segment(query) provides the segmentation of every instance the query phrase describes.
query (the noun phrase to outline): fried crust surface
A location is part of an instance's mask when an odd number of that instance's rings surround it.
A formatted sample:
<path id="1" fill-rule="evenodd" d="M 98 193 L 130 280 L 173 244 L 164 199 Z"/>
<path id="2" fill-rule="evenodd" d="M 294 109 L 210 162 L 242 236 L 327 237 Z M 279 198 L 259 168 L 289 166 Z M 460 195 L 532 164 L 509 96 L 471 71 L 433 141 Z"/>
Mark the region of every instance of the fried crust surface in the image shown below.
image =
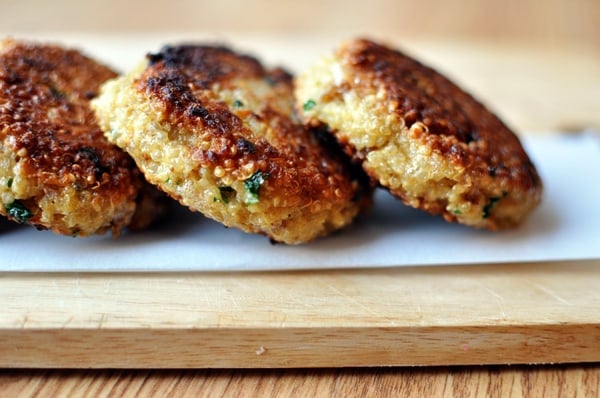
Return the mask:
<path id="1" fill-rule="evenodd" d="M 295 244 L 306 242 L 348 225 L 370 201 L 370 192 L 360 171 L 356 176 L 346 160 L 331 148 L 321 145 L 316 136 L 301 125 L 294 112 L 292 77 L 282 69 L 267 69 L 254 58 L 221 46 L 191 44 L 165 47 L 159 52 L 149 55 L 139 69 L 106 85 L 94 106 L 101 124 L 109 139 L 129 152 L 143 171 L 148 180 L 188 207 L 222 223 L 248 232 L 265 234 L 274 241 Z"/>
<path id="2" fill-rule="evenodd" d="M 436 214 L 441 214 L 447 220 L 495 230 L 517 225 L 539 204 L 542 192 L 542 182 L 535 168 L 516 135 L 495 115 L 479 102 L 437 71 L 392 48 L 364 39 L 356 39 L 343 44 L 335 53 L 303 73 L 298 79 L 296 93 L 298 100 L 297 107 L 305 122 L 313 126 L 326 126 L 350 155 L 361 164 L 372 179 L 409 205 Z"/>
<path id="3" fill-rule="evenodd" d="M 129 223 L 136 208 L 135 203 L 143 178 L 128 155 L 105 139 L 89 106 L 90 100 L 97 95 L 100 85 L 108 79 L 116 77 L 115 72 L 74 50 L 51 45 L 23 42 L 7 39 L 0 44 L 0 213 L 18 222 L 31 224 L 40 229 L 50 229 L 57 233 L 75 236 L 86 236 L 110 230 L 115 236 Z"/>

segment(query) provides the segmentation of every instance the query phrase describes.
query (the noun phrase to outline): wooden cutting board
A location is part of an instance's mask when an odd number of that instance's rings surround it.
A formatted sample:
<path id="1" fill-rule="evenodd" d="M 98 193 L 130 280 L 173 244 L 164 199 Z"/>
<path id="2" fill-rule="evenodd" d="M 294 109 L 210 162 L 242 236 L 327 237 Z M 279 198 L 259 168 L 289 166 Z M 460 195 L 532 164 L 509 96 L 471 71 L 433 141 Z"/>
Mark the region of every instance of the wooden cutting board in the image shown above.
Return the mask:
<path id="1" fill-rule="evenodd" d="M 396 365 L 499 364 L 600 361 L 600 260 L 530 264 L 452 266 L 356 270 L 254 273 L 59 274 L 0 274 L 0 367 L 134 368 L 190 368 L 330 367 Z"/>

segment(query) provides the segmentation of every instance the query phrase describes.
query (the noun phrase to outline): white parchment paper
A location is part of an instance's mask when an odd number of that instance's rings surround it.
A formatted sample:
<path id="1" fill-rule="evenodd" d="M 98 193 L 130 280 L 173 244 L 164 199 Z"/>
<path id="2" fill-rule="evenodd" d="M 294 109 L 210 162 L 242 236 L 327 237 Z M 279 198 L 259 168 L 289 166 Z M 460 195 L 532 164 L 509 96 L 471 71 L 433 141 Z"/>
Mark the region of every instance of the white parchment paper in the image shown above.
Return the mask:
<path id="1" fill-rule="evenodd" d="M 443 219 L 406 207 L 383 191 L 378 191 L 372 212 L 351 227 L 332 236 L 301 246 L 272 245 L 265 237 L 246 234 L 223 226 L 182 208 L 175 212 L 171 221 L 156 229 L 140 233 L 127 233 L 116 239 L 107 235 L 88 238 L 71 238 L 22 226 L 13 227 L 0 231 L 0 271 L 204 271 L 310 269 L 522 262 L 588 259 L 600 259 L 600 141 L 597 135 L 591 133 L 574 136 L 556 134 L 531 136 L 523 141 L 545 183 L 543 203 L 519 229 L 493 233 L 447 223 Z"/>

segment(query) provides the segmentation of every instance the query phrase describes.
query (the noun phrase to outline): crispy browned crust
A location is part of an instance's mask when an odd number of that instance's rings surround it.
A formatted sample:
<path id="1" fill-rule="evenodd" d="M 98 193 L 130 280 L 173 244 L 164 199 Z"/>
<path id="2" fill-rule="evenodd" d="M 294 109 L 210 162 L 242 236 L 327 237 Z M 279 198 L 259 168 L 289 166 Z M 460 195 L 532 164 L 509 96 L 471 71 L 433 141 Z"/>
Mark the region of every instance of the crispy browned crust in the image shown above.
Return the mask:
<path id="1" fill-rule="evenodd" d="M 24 198 L 21 202 L 32 214 L 27 222 L 42 229 L 50 228 L 57 232 L 77 236 L 80 231 L 68 230 L 40 219 L 42 211 L 36 206 L 40 196 L 50 192 L 60 192 L 61 188 L 75 187 L 77 191 L 91 193 L 93 197 L 102 197 L 115 204 L 123 202 L 134 201 L 143 180 L 130 157 L 105 139 L 89 106 L 90 99 L 96 96 L 100 85 L 108 79 L 117 76 L 114 71 L 84 56 L 75 50 L 64 49 L 57 46 L 32 44 L 6 40 L 0 48 L 0 129 L 0 143 L 8 143 L 22 166 L 22 175 L 33 184 L 45 187 L 34 197 Z M 97 232 L 110 228 L 116 233 L 129 221 L 130 215 L 114 221 L 113 225 L 101 227 Z M 0 214 L 7 215 L 5 207 L 1 205 Z"/>
<path id="2" fill-rule="evenodd" d="M 235 53 L 228 48 L 220 47 L 184 45 L 164 47 L 160 53 L 150 55 L 148 66 L 138 81 L 137 88 L 151 98 L 160 102 L 169 123 L 188 133 L 192 141 L 194 159 L 198 164 L 212 169 L 218 166 L 232 170 L 235 178 L 245 165 L 252 164 L 260 165 L 257 170 L 267 173 L 272 184 L 298 191 L 303 184 L 289 184 L 298 179 L 298 175 L 290 175 L 293 170 L 287 162 L 295 162 L 297 171 L 306 171 L 306 180 L 316 171 L 305 168 L 306 164 L 297 164 L 298 158 L 291 153 L 297 149 L 320 150 L 315 145 L 307 146 L 311 139 L 305 131 L 267 103 L 258 118 L 270 121 L 275 127 L 274 131 L 279 134 L 273 141 L 255 140 L 251 131 L 243 125 L 242 120 L 223 102 L 215 100 L 212 90 L 214 84 L 219 83 L 226 89 L 235 78 L 262 78 L 272 83 L 275 90 L 286 91 L 291 90 L 291 76 L 280 70 L 267 72 L 256 59 Z"/>
<path id="3" fill-rule="evenodd" d="M 499 179 L 510 179 L 513 186 L 521 190 L 535 189 L 541 186 L 541 181 L 536 170 L 515 134 L 495 115 L 479 102 L 441 74 L 400 52 L 367 40 L 355 40 L 339 54 L 365 79 L 356 80 L 363 85 L 372 85 L 383 86 L 388 94 L 387 101 L 394 103 L 394 111 L 404 120 L 407 128 L 419 121 L 427 127 L 429 145 L 452 162 L 461 166 L 470 168 L 475 173 L 492 176 Z M 454 138 L 441 140 L 440 136 Z"/>
<path id="4" fill-rule="evenodd" d="M 284 203 L 287 208 L 305 209 L 307 214 L 318 210 L 321 205 L 346 207 L 349 202 L 362 203 L 361 207 L 367 207 L 370 202 L 370 190 L 362 172 L 353 171 L 346 158 L 341 159 L 339 149 L 320 144 L 315 134 L 301 125 L 293 113 L 292 76 L 281 68 L 267 70 L 253 57 L 239 54 L 225 47 L 196 45 L 165 46 L 159 53 L 148 55 L 149 62 L 147 67 L 136 81 L 136 90 L 158 104 L 164 118 L 161 123 L 176 127 L 180 135 L 186 135 L 192 156 L 190 160 L 196 169 L 223 170 L 228 179 L 243 180 L 258 172 L 267 178 L 261 188 L 261 200 Z M 215 97 L 215 89 L 235 89 L 236 82 L 260 78 L 270 86 L 271 95 L 259 111 L 247 109 L 235 109 Z M 267 132 L 259 138 L 243 121 L 252 118 L 267 126 Z M 263 233 L 278 241 L 282 239 L 269 232 L 270 225 L 261 227 L 245 225 L 242 229 Z M 308 239 L 298 238 L 293 243 L 313 239 L 312 232 L 307 232 Z M 282 107 L 281 102 L 289 103 L 289 109 Z"/>
<path id="5" fill-rule="evenodd" d="M 486 227 L 493 230 L 512 226 L 539 202 L 542 190 L 542 183 L 537 171 L 515 134 L 494 114 L 483 105 L 448 79 L 433 69 L 398 51 L 366 39 L 356 39 L 348 42 L 336 52 L 336 59 L 350 71 L 342 84 L 334 86 L 321 100 L 339 100 L 347 91 L 354 90 L 360 96 L 377 92 L 386 94 L 382 100 L 387 104 L 390 114 L 396 114 L 409 131 L 413 125 L 412 134 L 433 152 L 441 155 L 449 167 L 466 170 L 464 184 L 469 186 L 463 200 L 483 205 L 483 222 L 473 225 Z M 457 221 L 457 213 L 449 212 L 444 198 L 435 201 L 412 197 L 403 189 L 389 189 L 393 194 L 411 205 L 435 214 L 441 214 L 449 221 Z M 514 208 L 518 207 L 517 201 L 527 202 L 518 213 L 506 219 L 490 215 L 489 210 L 500 200 L 514 202 Z M 356 161 L 361 162 L 368 156 L 369 148 L 358 149 L 347 140 L 342 138 L 339 142 Z M 377 170 L 365 166 L 365 170 L 375 181 L 380 182 L 380 176 Z M 319 125 L 319 121 L 311 120 L 313 125 Z"/>

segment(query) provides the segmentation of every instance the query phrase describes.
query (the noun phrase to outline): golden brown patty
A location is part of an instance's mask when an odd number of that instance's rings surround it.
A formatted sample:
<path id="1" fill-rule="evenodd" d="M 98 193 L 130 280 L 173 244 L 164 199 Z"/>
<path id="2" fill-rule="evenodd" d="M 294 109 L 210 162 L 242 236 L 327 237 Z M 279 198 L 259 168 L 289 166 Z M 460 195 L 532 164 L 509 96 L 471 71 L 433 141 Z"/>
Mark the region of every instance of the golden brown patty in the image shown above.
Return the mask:
<path id="1" fill-rule="evenodd" d="M 159 53 L 148 56 L 139 69 L 122 78 L 107 83 L 93 105 L 101 125 L 110 140 L 129 152 L 148 179 L 183 204 L 229 226 L 249 232 L 266 234 L 274 240 L 291 244 L 306 242 L 349 224 L 370 199 L 369 194 L 343 161 L 318 143 L 317 139 L 299 123 L 295 116 L 291 76 L 281 69 L 267 70 L 254 58 L 237 54 L 224 47 L 194 45 L 166 46 Z"/>
<path id="2" fill-rule="evenodd" d="M 0 213 L 18 222 L 31 224 L 41 229 L 50 229 L 58 233 L 75 236 L 85 236 L 110 230 L 116 235 L 129 224 L 136 209 L 139 191 L 143 184 L 143 177 L 127 154 L 106 140 L 97 124 L 88 102 L 97 94 L 100 85 L 108 79 L 116 76 L 115 72 L 75 51 L 54 46 L 6 40 L 0 43 Z M 138 214 L 135 226 L 143 227 L 154 215 Z"/>
<path id="3" fill-rule="evenodd" d="M 409 205 L 436 214 L 442 214 L 446 220 L 494 230 L 516 225 L 540 202 L 542 183 L 535 168 L 515 135 L 490 111 L 442 75 L 401 53 L 368 40 L 358 39 L 343 44 L 334 55 L 313 66 L 298 78 L 296 93 L 299 110 L 307 123 L 314 126 L 325 126 L 373 179 Z"/>

